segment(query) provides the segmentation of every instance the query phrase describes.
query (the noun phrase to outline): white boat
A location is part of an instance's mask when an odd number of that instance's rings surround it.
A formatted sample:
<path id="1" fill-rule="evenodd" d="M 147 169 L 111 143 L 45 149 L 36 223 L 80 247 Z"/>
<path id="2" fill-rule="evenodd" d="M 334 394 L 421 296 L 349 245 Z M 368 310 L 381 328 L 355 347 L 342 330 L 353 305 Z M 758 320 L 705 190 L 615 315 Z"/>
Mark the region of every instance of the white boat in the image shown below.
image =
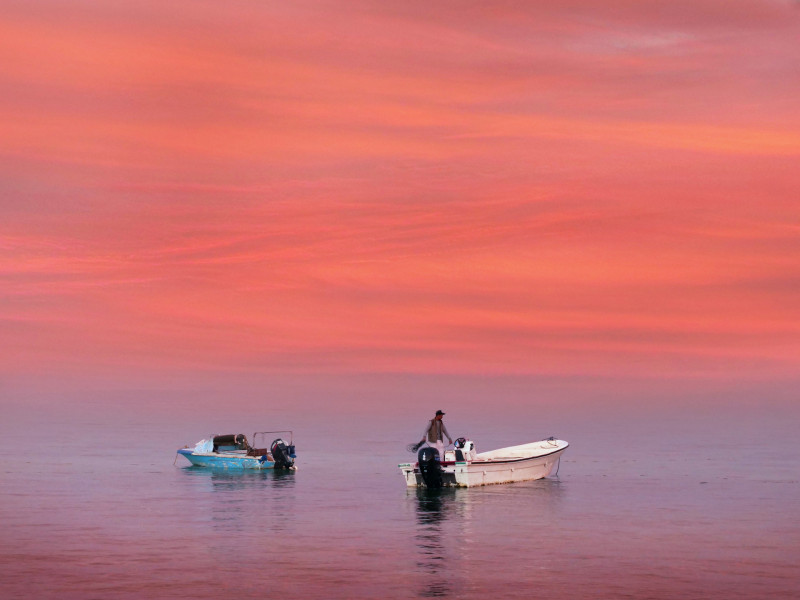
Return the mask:
<path id="1" fill-rule="evenodd" d="M 569 444 L 565 441 L 550 437 L 545 440 L 479 453 L 475 453 L 473 441 L 458 438 L 455 450 L 447 450 L 444 454 L 444 460 L 440 460 L 436 449 L 428 447 L 420 449 L 417 463 L 402 463 L 398 465 L 409 487 L 428 487 L 432 488 L 448 486 L 467 487 L 534 480 L 547 477 L 559 463 L 561 456 Z"/>
<path id="2" fill-rule="evenodd" d="M 292 431 L 268 431 L 266 432 L 256 432 L 253 436 L 254 446 L 250 445 L 245 434 L 215 435 L 200 441 L 193 447 L 185 447 L 177 451 L 178 455 L 182 455 L 194 466 L 228 469 L 282 469 L 295 470 L 294 461 L 296 457 Z M 289 433 L 289 443 L 278 437 L 266 448 L 267 435 Z"/>

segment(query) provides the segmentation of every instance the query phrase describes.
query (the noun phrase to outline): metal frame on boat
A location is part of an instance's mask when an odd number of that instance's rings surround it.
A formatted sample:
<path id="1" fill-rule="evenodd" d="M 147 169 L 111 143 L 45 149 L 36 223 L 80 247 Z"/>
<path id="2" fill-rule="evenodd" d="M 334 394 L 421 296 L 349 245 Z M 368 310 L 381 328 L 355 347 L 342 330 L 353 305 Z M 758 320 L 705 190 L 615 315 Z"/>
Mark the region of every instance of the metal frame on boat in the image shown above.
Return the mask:
<path id="1" fill-rule="evenodd" d="M 193 448 L 187 447 L 177 450 L 178 455 L 182 455 L 195 466 L 231 469 L 286 469 L 295 470 L 294 461 L 296 457 L 292 430 L 277 430 L 257 432 L 253 434 L 253 443 L 252 447 L 244 434 L 214 435 L 197 443 Z M 265 434 L 286 434 L 290 434 L 288 445 L 282 437 L 277 437 L 267 448 Z"/>
<path id="2" fill-rule="evenodd" d="M 419 450 L 417 463 L 402 463 L 398 465 L 409 487 L 445 487 L 449 486 L 468 487 L 533 480 L 548 477 L 559 463 L 561 456 L 569 444 L 565 441 L 553 438 L 476 454 L 472 442 L 459 437 L 456 449 L 445 451 L 444 460 L 440 460 L 436 449 L 428 447 Z"/>

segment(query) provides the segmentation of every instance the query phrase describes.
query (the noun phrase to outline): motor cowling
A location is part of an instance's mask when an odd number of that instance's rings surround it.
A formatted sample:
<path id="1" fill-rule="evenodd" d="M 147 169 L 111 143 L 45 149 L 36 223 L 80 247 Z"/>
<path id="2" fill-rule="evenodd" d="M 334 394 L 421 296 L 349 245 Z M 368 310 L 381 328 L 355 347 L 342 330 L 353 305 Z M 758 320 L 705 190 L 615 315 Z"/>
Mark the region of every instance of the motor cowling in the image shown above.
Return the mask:
<path id="1" fill-rule="evenodd" d="M 428 447 L 422 447 L 418 453 L 418 463 L 421 476 L 425 485 L 429 488 L 441 488 L 443 484 L 442 477 L 443 471 L 440 462 L 439 452 L 436 448 Z"/>
<path id="2" fill-rule="evenodd" d="M 272 442 L 270 450 L 273 458 L 275 469 L 289 469 L 293 466 L 295 455 L 293 445 L 287 445 L 283 439 L 279 438 Z"/>

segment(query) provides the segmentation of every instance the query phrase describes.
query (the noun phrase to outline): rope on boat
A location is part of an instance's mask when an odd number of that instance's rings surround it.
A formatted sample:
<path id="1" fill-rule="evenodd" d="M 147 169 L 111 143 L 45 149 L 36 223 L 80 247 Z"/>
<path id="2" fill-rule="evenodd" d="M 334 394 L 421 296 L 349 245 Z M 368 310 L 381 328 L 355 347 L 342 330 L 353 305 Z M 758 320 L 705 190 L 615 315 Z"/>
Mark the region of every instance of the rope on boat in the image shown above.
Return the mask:
<path id="1" fill-rule="evenodd" d="M 175 466 L 177 459 L 178 453 L 176 452 L 175 458 L 173 462 L 173 466 Z M 184 446 L 184 449 L 189 448 L 189 446 Z"/>

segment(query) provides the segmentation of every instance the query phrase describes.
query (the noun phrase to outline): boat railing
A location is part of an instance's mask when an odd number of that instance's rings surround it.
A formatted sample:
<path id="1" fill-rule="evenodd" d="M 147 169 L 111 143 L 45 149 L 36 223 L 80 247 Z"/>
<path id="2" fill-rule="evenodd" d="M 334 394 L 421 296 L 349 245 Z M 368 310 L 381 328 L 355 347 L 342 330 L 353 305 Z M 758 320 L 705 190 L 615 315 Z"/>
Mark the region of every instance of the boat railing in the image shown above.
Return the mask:
<path id="1" fill-rule="evenodd" d="M 261 436 L 269 434 L 282 434 L 289 433 L 289 445 L 293 445 L 293 430 L 274 430 L 272 431 L 267 431 L 255 432 L 253 435 L 253 445 L 254 447 L 258 446 L 257 441 L 257 436 Z"/>

